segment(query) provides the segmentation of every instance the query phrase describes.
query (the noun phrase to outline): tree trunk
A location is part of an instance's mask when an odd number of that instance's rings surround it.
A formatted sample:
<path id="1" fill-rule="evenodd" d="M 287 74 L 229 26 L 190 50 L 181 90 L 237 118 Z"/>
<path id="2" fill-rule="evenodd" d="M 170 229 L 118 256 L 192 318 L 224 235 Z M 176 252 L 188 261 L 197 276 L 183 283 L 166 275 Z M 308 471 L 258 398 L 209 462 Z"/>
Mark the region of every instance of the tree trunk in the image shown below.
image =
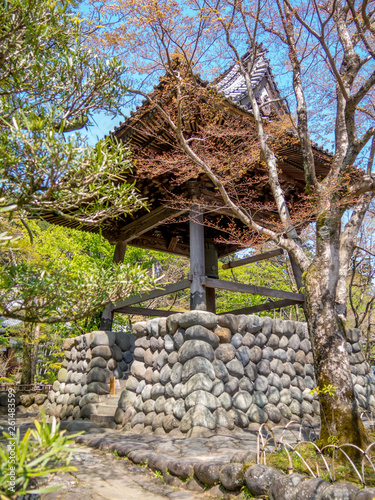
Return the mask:
<path id="1" fill-rule="evenodd" d="M 34 336 L 34 327 L 32 323 L 26 324 L 25 323 L 25 328 L 23 340 L 23 348 L 22 365 L 21 384 L 32 384 L 32 359 Z"/>
<path id="2" fill-rule="evenodd" d="M 40 329 L 40 325 L 38 323 L 35 327 L 34 338 L 34 342 L 32 348 L 31 364 L 30 375 L 31 385 L 35 382 L 36 371 L 39 346 Z"/>
<path id="3" fill-rule="evenodd" d="M 311 340 L 313 348 L 316 380 L 318 388 L 321 411 L 321 431 L 319 447 L 329 444 L 338 444 L 351 443 L 363 449 L 369 444 L 369 438 L 361 420 L 354 390 L 346 344 L 345 325 L 339 317 L 336 310 L 335 295 L 335 252 L 332 243 L 325 248 L 320 259 L 316 258 L 305 275 L 305 281 L 308 322 Z M 355 457 L 358 455 L 353 448 L 346 448 L 345 452 Z M 328 260 L 324 258 L 324 254 L 331 256 Z M 330 385 L 332 388 L 331 392 L 326 392 Z"/>

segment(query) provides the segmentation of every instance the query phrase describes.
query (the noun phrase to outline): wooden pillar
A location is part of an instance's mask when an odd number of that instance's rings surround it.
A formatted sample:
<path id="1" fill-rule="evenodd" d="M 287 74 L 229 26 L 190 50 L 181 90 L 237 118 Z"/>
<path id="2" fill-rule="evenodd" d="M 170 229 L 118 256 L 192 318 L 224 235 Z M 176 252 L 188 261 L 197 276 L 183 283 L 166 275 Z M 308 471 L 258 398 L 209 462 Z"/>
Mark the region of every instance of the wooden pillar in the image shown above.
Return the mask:
<path id="1" fill-rule="evenodd" d="M 203 213 L 202 208 L 198 205 L 193 205 L 190 211 L 190 278 L 192 281 L 190 291 L 190 310 L 206 310 L 206 299 L 205 288 L 202 284 L 202 278 L 205 274 L 205 259 Z"/>
<path id="2" fill-rule="evenodd" d="M 127 245 L 125 242 L 121 241 L 116 244 L 114 252 L 113 262 L 118 264 L 123 263 L 126 251 Z"/>
<path id="3" fill-rule="evenodd" d="M 302 272 L 300 268 L 288 251 L 288 254 L 290 261 L 293 273 L 297 287 L 298 293 L 303 293 L 303 283 Z M 306 318 L 307 318 L 307 314 L 306 303 L 302 303 L 302 307 L 305 313 Z"/>
<path id="4" fill-rule="evenodd" d="M 110 303 L 104 309 L 101 317 L 100 330 L 111 331 L 113 322 L 113 312 Z M 126 243 L 121 241 L 116 244 L 114 252 L 113 262 L 118 264 L 123 263 L 126 250 Z"/>
<path id="5" fill-rule="evenodd" d="M 205 239 L 205 275 L 210 278 L 219 279 L 218 270 L 218 257 L 217 248 L 211 240 Z M 215 288 L 206 288 L 206 307 L 207 311 L 211 312 L 216 313 Z"/>

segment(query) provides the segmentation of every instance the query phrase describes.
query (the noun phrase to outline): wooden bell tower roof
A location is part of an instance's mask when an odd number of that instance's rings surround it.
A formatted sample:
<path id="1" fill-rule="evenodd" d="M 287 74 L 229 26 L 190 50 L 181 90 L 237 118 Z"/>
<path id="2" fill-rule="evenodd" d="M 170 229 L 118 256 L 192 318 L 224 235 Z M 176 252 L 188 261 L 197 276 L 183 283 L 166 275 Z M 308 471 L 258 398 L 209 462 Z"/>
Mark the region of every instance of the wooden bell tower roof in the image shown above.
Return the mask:
<path id="1" fill-rule="evenodd" d="M 170 128 L 154 103 L 159 103 L 172 109 L 174 93 L 173 83 L 167 74 L 149 95 L 151 100 L 147 100 L 111 133 L 116 139 L 129 144 L 136 165 L 132 173 L 124 173 L 127 180 L 134 183 L 142 198 L 147 198 L 149 211 L 142 209 L 130 215 L 115 219 L 101 228 L 102 234 L 113 244 L 120 242 L 141 248 L 163 251 L 189 257 L 189 210 L 192 202 L 198 200 L 205 209 L 205 238 L 215 240 L 219 258 L 238 250 L 238 246 L 219 241 L 227 239 L 225 231 L 233 221 L 232 217 L 210 179 L 190 164 L 190 170 L 182 179 L 173 159 L 183 155 Z M 254 122 L 244 79 L 239 70 L 238 64 L 234 64 L 211 84 L 203 81 L 196 75 L 192 75 L 195 90 L 202 91 L 201 104 L 205 104 L 204 92 L 215 93 L 220 97 L 221 113 L 231 120 L 243 120 L 250 124 Z M 251 80 L 256 98 L 262 106 L 262 112 L 271 122 L 276 120 L 282 109 L 282 103 L 276 101 L 280 96 L 264 50 L 260 48 L 253 66 Z M 304 189 L 305 184 L 301 150 L 294 137 L 284 133 L 284 140 L 277 146 L 281 181 L 288 197 L 295 199 Z M 206 124 L 202 116 L 194 110 L 184 123 L 185 136 L 195 137 L 200 135 Z M 259 207 L 270 205 L 274 202 L 266 179 L 251 192 Z M 328 173 L 330 158 L 328 153 L 316 147 L 315 156 L 317 175 L 323 177 Z M 277 219 L 277 212 L 271 208 L 259 208 L 255 217 L 261 223 L 271 219 Z M 243 185 L 250 184 L 254 175 L 261 175 L 256 167 L 248 172 L 243 171 L 235 181 Z M 56 215 L 46 214 L 42 218 L 52 223 L 73 227 L 74 223 Z M 84 231 L 99 232 L 98 227 L 76 223 L 76 227 Z M 239 221 L 235 221 L 239 228 L 244 229 Z M 248 140 L 242 139 L 244 147 Z M 251 56 L 248 52 L 243 59 Z"/>

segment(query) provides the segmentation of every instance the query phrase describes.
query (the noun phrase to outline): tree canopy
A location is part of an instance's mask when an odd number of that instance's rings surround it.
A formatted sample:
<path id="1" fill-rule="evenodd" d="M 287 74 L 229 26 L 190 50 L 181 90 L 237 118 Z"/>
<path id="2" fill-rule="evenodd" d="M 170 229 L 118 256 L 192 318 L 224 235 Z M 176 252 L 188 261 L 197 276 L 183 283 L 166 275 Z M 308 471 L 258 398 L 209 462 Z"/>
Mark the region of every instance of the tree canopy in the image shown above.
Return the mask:
<path id="1" fill-rule="evenodd" d="M 318 2 L 280 0 L 260 2 L 250 0 L 228 1 L 180 1 L 118 0 L 114 2 L 98 2 L 97 7 L 114 22 L 109 29 L 97 35 L 95 39 L 105 50 L 109 48 L 130 63 L 137 57 L 135 69 L 152 77 L 158 72 L 165 72 L 173 88 L 170 93 L 173 105 L 165 107 L 165 99 L 142 88 L 142 77 L 136 79 L 141 85 L 129 90 L 146 98 L 150 106 L 158 112 L 165 127 L 173 137 L 177 152 L 187 158 L 185 170 L 178 164 L 182 175 L 192 171 L 206 174 L 216 188 L 218 196 L 227 209 L 251 231 L 271 240 L 290 253 L 296 265 L 295 274 L 306 295 L 306 311 L 314 352 L 317 383 L 321 387 L 331 384 L 337 388 L 334 397 L 328 393 L 320 395 L 321 408 L 325 415 L 322 421 L 321 439 L 324 444 L 333 435 L 341 442 L 350 442 L 364 448 L 368 439 L 358 413 L 345 343 L 345 326 L 347 310 L 347 281 L 350 262 L 356 243 L 356 237 L 375 192 L 375 176 L 372 170 L 375 151 L 374 102 L 375 73 L 374 12 L 370 2 L 349 0 Z M 186 126 L 191 96 L 201 91 L 202 83 L 190 75 L 206 65 L 210 69 L 227 64 L 229 60 L 239 72 L 248 96 L 247 115 L 244 119 L 255 132 L 259 163 L 265 167 L 275 210 L 281 223 L 275 226 L 259 222 L 256 217 L 258 209 L 245 197 L 236 196 L 236 184 L 230 182 L 230 172 L 236 172 L 237 158 L 230 165 L 233 170 L 223 169 L 215 148 L 205 149 L 205 132 L 200 126 L 193 134 Z M 289 121 L 289 134 L 296 139 L 295 145 L 301 152 L 303 160 L 304 187 L 310 198 L 311 218 L 315 219 L 315 248 L 312 255 L 301 246 L 298 223 L 284 189 L 271 127 Z M 291 97 L 282 96 L 275 98 L 282 106 L 276 116 L 270 116 L 262 110 L 266 104 L 255 92 L 252 83 L 252 75 L 261 49 L 260 42 L 269 47 L 284 76 L 282 84 Z M 323 178 L 318 174 L 312 138 L 319 136 L 332 139 L 333 149 L 329 162 L 329 173 Z M 182 74 L 173 56 L 177 52 L 187 71 Z M 351 211 L 348 222 L 344 225 L 343 215 L 349 207 Z M 215 112 L 215 103 L 204 101 L 208 108 Z"/>
<path id="2" fill-rule="evenodd" d="M 121 172 L 131 168 L 127 147 L 112 144 L 110 139 L 100 140 L 95 147 L 89 147 L 83 135 L 77 133 L 65 134 L 91 124 L 94 113 L 102 111 L 115 115 L 119 113 L 127 90 L 125 66 L 116 58 L 100 57 L 88 46 L 88 39 L 99 27 L 93 20 L 83 21 L 76 11 L 78 1 L 13 0 L 1 2 L 0 9 L 1 33 L 0 48 L 0 153 L 2 160 L 0 166 L 0 207 L 21 210 L 38 215 L 47 211 L 59 214 L 67 221 L 75 221 L 103 227 L 108 220 L 144 206 L 133 187 L 124 181 Z"/>

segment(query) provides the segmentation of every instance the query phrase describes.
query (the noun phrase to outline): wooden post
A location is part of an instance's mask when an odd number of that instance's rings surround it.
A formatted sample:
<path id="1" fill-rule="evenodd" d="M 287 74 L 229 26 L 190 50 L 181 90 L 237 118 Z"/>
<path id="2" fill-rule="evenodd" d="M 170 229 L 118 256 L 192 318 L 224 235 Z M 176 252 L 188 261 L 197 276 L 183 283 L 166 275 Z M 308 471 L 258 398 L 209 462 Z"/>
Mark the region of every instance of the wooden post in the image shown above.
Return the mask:
<path id="1" fill-rule="evenodd" d="M 211 240 L 205 239 L 205 274 L 207 277 L 219 279 L 218 270 L 218 257 L 217 248 Z M 208 312 L 216 313 L 215 290 L 214 288 L 206 288 L 206 308 Z"/>
<path id="2" fill-rule="evenodd" d="M 113 311 L 111 306 L 109 303 L 104 309 L 101 317 L 100 330 L 108 331 L 112 331 L 113 317 Z M 117 264 L 122 263 L 124 259 L 127 244 L 121 241 L 116 244 L 114 252 L 113 262 Z"/>
<path id="3" fill-rule="evenodd" d="M 125 242 L 121 241 L 116 244 L 114 252 L 113 262 L 118 264 L 123 263 L 126 251 L 127 246 Z"/>
<path id="4" fill-rule="evenodd" d="M 110 391 L 109 396 L 115 396 L 116 394 L 116 378 L 114 377 L 110 377 Z"/>
<path id="5" fill-rule="evenodd" d="M 297 287 L 298 293 L 302 293 L 303 285 L 302 271 L 298 265 L 292 257 L 288 251 L 288 253 L 293 273 Z M 307 310 L 305 301 L 302 305 L 306 318 L 307 318 Z"/>
<path id="6" fill-rule="evenodd" d="M 190 310 L 206 310 L 206 299 L 205 288 L 202 283 L 202 278 L 204 277 L 205 265 L 204 239 L 203 210 L 199 205 L 193 205 L 190 211 L 190 277 L 191 281 L 190 294 Z"/>

